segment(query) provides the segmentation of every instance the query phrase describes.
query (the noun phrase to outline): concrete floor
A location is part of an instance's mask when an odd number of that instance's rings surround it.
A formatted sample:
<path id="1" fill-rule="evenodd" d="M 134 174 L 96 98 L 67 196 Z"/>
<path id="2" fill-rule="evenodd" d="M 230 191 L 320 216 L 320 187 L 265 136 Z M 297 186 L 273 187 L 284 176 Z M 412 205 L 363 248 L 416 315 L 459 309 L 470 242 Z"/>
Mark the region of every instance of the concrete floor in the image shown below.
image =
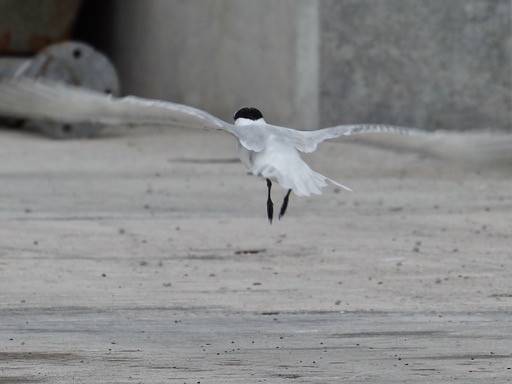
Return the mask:
<path id="1" fill-rule="evenodd" d="M 0 383 L 98 383 L 242 383 L 249 382 L 356 383 L 509 382 L 512 378 L 512 189 L 511 172 L 461 170 L 439 161 L 349 144 L 325 144 L 307 160 L 321 172 L 354 188 L 353 194 L 329 187 L 323 196 L 308 199 L 292 196 L 286 218 L 269 226 L 265 215 L 266 183 L 247 175 L 236 158 L 232 140 L 222 133 L 150 128 L 115 128 L 92 140 L 58 142 L 25 132 L 0 129 Z M 275 187 L 274 198 L 277 205 L 285 192 Z"/>

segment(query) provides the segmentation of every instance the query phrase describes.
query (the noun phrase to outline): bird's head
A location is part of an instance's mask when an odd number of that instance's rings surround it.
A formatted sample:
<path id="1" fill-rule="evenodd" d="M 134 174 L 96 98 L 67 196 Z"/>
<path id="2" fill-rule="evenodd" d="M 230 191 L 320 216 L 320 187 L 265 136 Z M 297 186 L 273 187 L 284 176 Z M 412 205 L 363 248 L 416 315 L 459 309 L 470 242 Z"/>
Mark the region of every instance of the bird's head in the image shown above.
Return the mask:
<path id="1" fill-rule="evenodd" d="M 266 123 L 261 112 L 257 109 L 253 107 L 243 107 L 238 110 L 234 115 L 235 125 L 247 125 L 260 123 L 261 125 Z"/>

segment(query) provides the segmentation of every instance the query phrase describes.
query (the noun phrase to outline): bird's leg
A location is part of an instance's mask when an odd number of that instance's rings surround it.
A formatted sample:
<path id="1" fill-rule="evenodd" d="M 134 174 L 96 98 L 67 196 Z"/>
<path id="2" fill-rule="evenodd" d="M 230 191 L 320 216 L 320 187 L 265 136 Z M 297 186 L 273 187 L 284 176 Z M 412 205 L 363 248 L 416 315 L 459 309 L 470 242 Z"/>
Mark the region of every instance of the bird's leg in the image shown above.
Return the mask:
<path id="1" fill-rule="evenodd" d="M 267 214 L 270 224 L 272 223 L 273 217 L 273 203 L 271 197 L 271 188 L 272 184 L 271 180 L 267 178 L 266 180 L 267 182 L 268 193 L 267 204 Z"/>
<path id="2" fill-rule="evenodd" d="M 289 189 L 283 201 L 280 211 L 279 216 L 279 220 L 283 217 L 286 211 L 288 204 L 290 193 L 293 190 Z"/>

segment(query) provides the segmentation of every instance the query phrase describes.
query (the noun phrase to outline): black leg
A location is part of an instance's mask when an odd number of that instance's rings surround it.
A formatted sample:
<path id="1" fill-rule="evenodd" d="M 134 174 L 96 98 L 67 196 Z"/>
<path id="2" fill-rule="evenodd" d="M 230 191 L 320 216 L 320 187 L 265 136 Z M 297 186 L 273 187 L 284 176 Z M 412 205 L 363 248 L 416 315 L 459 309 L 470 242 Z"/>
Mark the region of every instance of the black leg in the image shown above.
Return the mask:
<path id="1" fill-rule="evenodd" d="M 279 216 L 279 220 L 283 217 L 286 211 L 288 204 L 290 192 L 293 190 L 289 189 L 284 199 L 281 207 Z"/>
<path id="2" fill-rule="evenodd" d="M 267 183 L 268 190 L 267 207 L 267 214 L 270 224 L 272 223 L 273 217 L 273 203 L 271 199 L 271 189 L 272 183 L 270 179 L 266 179 Z"/>

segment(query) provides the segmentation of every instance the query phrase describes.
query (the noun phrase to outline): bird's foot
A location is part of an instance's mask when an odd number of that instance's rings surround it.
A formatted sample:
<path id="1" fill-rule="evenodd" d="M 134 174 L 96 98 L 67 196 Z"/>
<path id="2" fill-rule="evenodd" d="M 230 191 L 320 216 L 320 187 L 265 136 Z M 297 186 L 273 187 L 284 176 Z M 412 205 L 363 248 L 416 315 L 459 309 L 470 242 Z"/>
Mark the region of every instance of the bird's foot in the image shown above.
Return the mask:
<path id="1" fill-rule="evenodd" d="M 279 216 L 279 221 L 283 217 L 286 211 L 288 205 L 291 189 L 289 189 L 283 201 L 280 211 Z"/>
<path id="2" fill-rule="evenodd" d="M 273 207 L 274 205 L 271 199 L 267 200 L 267 213 L 268 219 L 270 224 L 272 224 L 273 216 Z"/>
<path id="3" fill-rule="evenodd" d="M 268 191 L 267 202 L 267 214 L 269 221 L 270 224 L 272 224 L 273 216 L 273 207 L 274 205 L 271 198 L 271 190 L 272 184 L 271 180 L 267 178 L 266 180 L 267 184 Z"/>

